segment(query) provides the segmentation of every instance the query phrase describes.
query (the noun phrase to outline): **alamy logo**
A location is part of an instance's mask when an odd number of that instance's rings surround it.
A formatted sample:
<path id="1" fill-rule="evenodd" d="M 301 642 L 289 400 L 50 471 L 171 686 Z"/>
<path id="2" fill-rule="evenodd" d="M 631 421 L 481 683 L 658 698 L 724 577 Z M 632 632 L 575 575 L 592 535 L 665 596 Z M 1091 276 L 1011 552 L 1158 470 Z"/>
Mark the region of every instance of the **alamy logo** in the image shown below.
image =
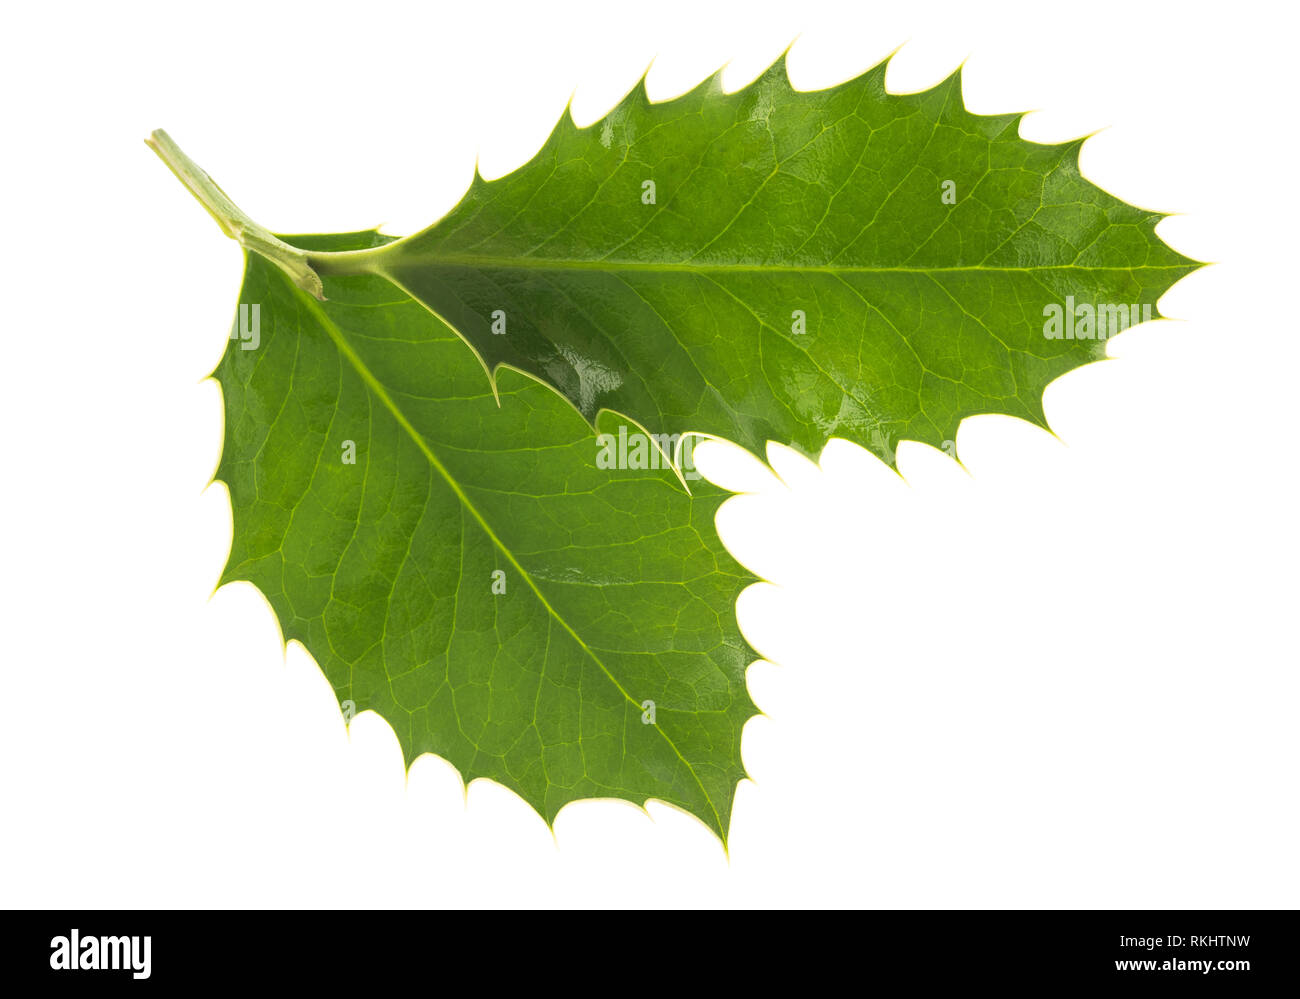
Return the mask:
<path id="1" fill-rule="evenodd" d="M 1154 314 L 1150 304 L 1078 303 L 1072 295 L 1066 297 L 1066 304 L 1051 303 L 1043 307 L 1044 320 L 1043 332 L 1046 339 L 1085 340 L 1105 340 L 1141 322 L 1151 321 Z"/>
<path id="2" fill-rule="evenodd" d="M 596 466 L 601 469 L 671 469 L 676 453 L 680 454 L 681 475 L 688 480 L 699 480 L 701 476 L 694 466 L 693 451 L 697 439 L 694 435 L 629 433 L 626 424 L 618 428 L 618 435 L 605 433 L 599 434 L 596 439 L 599 450 L 596 459 Z"/>
<path id="3" fill-rule="evenodd" d="M 149 979 L 151 970 L 151 936 L 80 936 L 79 930 L 73 928 L 69 936 L 55 936 L 51 941 L 50 967 L 55 970 L 130 970 L 134 979 Z"/>
<path id="4" fill-rule="evenodd" d="M 240 303 L 236 324 L 232 325 L 230 339 L 237 339 L 241 341 L 241 348 L 245 350 L 254 350 L 260 345 L 260 304 L 255 303 L 250 305 Z"/>

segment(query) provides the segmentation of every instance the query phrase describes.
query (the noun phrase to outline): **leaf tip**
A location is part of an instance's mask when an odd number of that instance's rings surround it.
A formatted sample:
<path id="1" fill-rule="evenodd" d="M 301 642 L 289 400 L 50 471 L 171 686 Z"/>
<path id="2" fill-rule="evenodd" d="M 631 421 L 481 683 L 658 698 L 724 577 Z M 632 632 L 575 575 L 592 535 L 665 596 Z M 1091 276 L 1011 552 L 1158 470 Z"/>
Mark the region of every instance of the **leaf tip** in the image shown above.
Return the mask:
<path id="1" fill-rule="evenodd" d="M 786 73 L 787 81 L 789 80 L 788 57 L 793 47 L 803 34 L 800 32 L 795 35 L 773 63 L 773 68 L 779 68 Z"/>
<path id="2" fill-rule="evenodd" d="M 892 62 L 906 45 L 910 43 L 911 39 L 910 37 L 900 43 L 892 50 L 875 66 L 868 70 L 868 74 L 879 72 L 882 81 Z"/>
<path id="3" fill-rule="evenodd" d="M 648 76 L 657 58 L 657 55 L 652 57 L 629 96 L 638 100 L 642 106 L 647 107 L 651 104 L 648 89 Z"/>
<path id="4" fill-rule="evenodd" d="M 715 98 L 724 95 L 723 79 L 725 71 L 731 64 L 730 59 L 721 66 L 702 83 L 700 89 L 706 97 Z"/>

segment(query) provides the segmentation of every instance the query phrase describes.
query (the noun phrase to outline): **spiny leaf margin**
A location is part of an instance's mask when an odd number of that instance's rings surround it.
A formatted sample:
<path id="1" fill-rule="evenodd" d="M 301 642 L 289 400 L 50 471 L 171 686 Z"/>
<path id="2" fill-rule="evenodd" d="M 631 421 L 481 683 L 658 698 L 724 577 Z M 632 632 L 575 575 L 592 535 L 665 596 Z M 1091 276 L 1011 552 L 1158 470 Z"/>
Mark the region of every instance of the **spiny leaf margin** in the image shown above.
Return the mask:
<path id="1" fill-rule="evenodd" d="M 1157 319 L 1156 297 L 1200 264 L 1169 249 L 1153 232 L 1165 215 L 1134 208 L 1088 182 L 1077 168 L 1082 139 L 1050 146 L 1019 138 L 1021 114 L 972 115 L 962 101 L 960 69 L 932 89 L 906 94 L 889 93 L 884 85 L 888 59 L 844 84 L 815 91 L 796 91 L 790 83 L 784 54 L 751 84 L 728 95 L 721 86 L 721 71 L 678 98 L 651 102 L 644 77 L 606 117 L 580 128 L 568 108 L 537 155 L 517 170 L 488 182 L 477 169 L 462 201 L 436 224 L 393 243 L 370 265 L 453 327 L 474 350 L 493 384 L 501 368 L 523 371 L 555 386 L 593 424 L 602 412 L 617 413 L 659 432 L 690 432 L 731 440 L 759 454 L 767 441 L 786 443 L 812 457 L 835 435 L 865 446 L 893 466 L 899 441 L 916 440 L 955 454 L 956 429 L 965 416 L 1004 412 L 1048 429 L 1041 393 L 1059 375 L 1106 356 L 1104 340 L 1051 341 L 1042 337 L 1041 301 L 1063 302 L 1076 290 L 1078 300 L 1148 303 Z M 941 125 L 1009 155 L 1053 164 L 1043 178 L 1066 195 L 1087 194 L 1096 213 L 1106 215 L 1109 244 L 1093 240 L 1076 255 L 1109 252 L 1121 265 L 1069 264 L 1070 280 L 1053 270 L 1050 290 L 1031 266 L 956 266 L 957 272 L 991 270 L 1031 273 L 1033 280 L 1003 289 L 1022 313 L 1010 326 L 984 322 L 935 277 L 941 267 L 907 268 L 924 277 L 871 267 L 867 287 L 901 303 L 891 316 L 838 273 L 815 275 L 799 262 L 801 285 L 788 291 L 785 307 L 812 288 L 843 314 L 873 319 L 875 327 L 855 343 L 785 335 L 734 291 L 713 280 L 727 297 L 696 301 L 675 330 L 666 319 L 645 288 L 634 289 L 648 308 L 616 333 L 583 314 L 611 293 L 608 285 L 589 289 L 585 300 L 551 278 L 519 277 L 532 250 L 517 244 L 452 265 L 445 251 L 477 224 L 493 229 L 489 239 L 508 240 L 529 207 L 565 193 L 529 179 L 561 155 L 604 145 L 639 114 L 649 131 L 662 130 L 676 112 L 765 107 L 770 117 L 792 119 L 799 106 L 816 110 L 858 90 L 897 117 L 890 124 L 928 113 L 934 121 L 924 152 Z M 511 336 L 489 335 L 489 315 L 506 283 L 473 261 L 497 260 L 528 306 L 509 306 Z M 696 340 L 681 344 L 676 336 L 723 300 L 733 312 L 712 331 L 688 330 Z M 900 316 L 937 309 L 944 321 L 904 332 L 896 324 Z M 727 369 L 726 362 L 749 342 L 727 334 L 753 327 L 759 353 Z M 484 211 L 517 187 L 506 225 Z M 761 371 L 763 343 L 782 358 L 749 382 L 747 370 Z M 526 269 L 553 272 L 560 258 L 535 256 Z M 590 206 L 555 206 L 553 216 L 572 220 Z M 999 252 L 1033 256 L 1044 248 L 1032 241 Z M 1057 227 L 1077 205 L 1065 197 L 1066 205 L 1051 205 Z M 895 154 L 915 172 L 920 160 L 900 144 Z M 939 202 L 937 191 L 908 203 L 933 209 Z M 537 221 L 545 243 L 558 237 L 544 216 Z M 352 263 L 322 258 L 312 260 L 325 272 Z M 1160 262 L 1130 268 L 1124 260 L 1151 255 Z M 987 287 L 968 287 L 963 293 L 979 300 L 991 294 Z M 545 335 L 528 325 L 530 313 L 543 317 Z M 978 391 L 966 383 L 967 368 L 984 381 Z M 751 283 L 754 295 L 772 280 L 767 274 Z M 588 233 L 575 242 L 587 253 L 595 243 Z M 801 357 L 800 341 L 824 353 Z M 980 283 L 962 273 L 948 281 Z M 1003 339 L 1013 330 L 1018 341 L 1009 347 Z M 600 260 L 583 267 L 599 275 Z M 672 371 L 653 384 L 650 379 L 669 367 Z M 679 294 L 664 287 L 665 302 Z M 613 390 L 599 391 L 600 378 Z M 597 194 L 611 178 L 596 183 Z"/>
<path id="2" fill-rule="evenodd" d="M 590 797 L 618 797 L 641 806 L 651 797 L 693 814 L 726 843 L 736 784 L 747 776 L 739 752 L 744 722 L 758 713 L 745 686 L 745 669 L 757 658 L 735 623 L 735 598 L 757 578 L 733 561 L 717 538 L 713 519 L 725 493 L 703 482 L 687 497 L 672 472 L 595 470 L 593 434 L 551 388 L 525 376 L 505 384 L 503 407 L 489 393 L 460 339 L 411 302 L 402 324 L 391 321 L 392 288 L 372 277 L 327 278 L 328 302 L 316 304 L 271 265 L 250 253 L 241 301 L 270 298 L 280 304 L 261 311 L 264 340 L 258 350 L 246 352 L 232 339 L 213 376 L 221 388 L 226 419 L 221 460 L 214 478 L 229 489 L 234 525 L 231 552 L 220 582 L 251 581 L 272 606 L 284 641 L 297 640 L 312 654 L 339 698 L 359 711 L 373 709 L 392 725 L 408 768 L 425 751 L 445 758 L 467 781 L 486 776 L 520 794 L 550 825 L 567 802 Z M 346 433 L 333 422 L 344 406 L 316 396 L 293 402 L 251 379 L 273 379 L 286 357 L 270 358 L 290 302 L 294 309 L 328 309 L 345 316 L 350 343 L 381 384 L 410 407 L 421 437 L 443 435 L 437 446 L 458 456 L 453 470 L 477 506 L 494 503 L 490 464 L 518 451 L 551 450 L 545 462 L 513 473 L 512 488 L 562 479 L 567 490 L 584 484 L 613 496 L 609 536 L 587 550 L 537 551 L 552 531 L 575 530 L 572 510 L 541 499 L 529 510 L 495 510 L 497 530 L 531 546 L 528 565 L 500 563 L 505 570 L 535 573 L 565 616 L 580 615 L 583 602 L 605 603 L 582 624 L 598 631 L 606 646 L 600 653 L 637 678 L 636 692 L 656 702 L 657 725 L 642 726 L 640 701 L 612 696 L 613 706 L 583 700 L 577 711 L 580 727 L 603 709 L 621 717 L 624 741 L 661 733 L 704 794 L 696 795 L 657 742 L 620 758 L 627 782 L 538 783 L 535 764 L 493 769 L 482 748 L 446 739 L 447 725 L 418 728 L 411 711 L 403 726 L 398 701 L 430 686 L 402 673 L 393 678 L 367 647 L 354 656 L 338 652 L 353 623 L 336 613 L 333 630 L 312 581 L 328 548 L 311 530 L 286 542 L 309 498 L 316 505 L 309 523 L 330 525 L 317 491 L 338 505 L 347 471 L 320 461 L 324 449 Z M 468 603 L 456 588 L 444 669 L 468 674 L 501 668 L 502 649 L 525 663 L 531 652 L 511 636 L 483 642 L 451 652 Z M 363 599 L 377 588 L 365 573 L 407 534 L 396 525 L 368 547 L 355 569 L 363 578 L 348 583 Z M 288 382 L 299 393 L 320 381 L 320 356 L 304 361 L 299 327 Z M 283 238 L 293 245 L 322 247 L 388 238 L 369 233 Z M 652 615 L 674 587 L 682 591 L 686 614 L 667 624 Z M 307 485 L 285 510 L 289 525 L 278 539 L 273 528 L 279 498 L 307 475 Z M 497 615 L 506 604 L 489 596 L 485 565 L 475 615 Z M 641 541 L 647 521 L 662 528 L 663 543 L 646 547 Z M 428 656 L 402 648 L 398 658 L 428 672 Z M 548 671 L 565 668 L 545 659 L 537 687 L 534 723 Z M 578 602 L 566 588 L 590 587 L 599 570 L 602 585 Z M 394 330 L 409 336 L 406 343 L 388 342 L 389 357 L 377 345 Z M 662 681 L 637 670 L 637 656 L 664 672 Z M 310 472 L 294 467 L 301 454 L 310 454 L 320 437 Z M 641 558 L 635 574 L 619 570 L 629 552 Z M 428 383 L 435 371 L 437 398 L 417 399 Z M 567 636 L 548 632 L 543 657 Z M 332 578 L 328 600 L 333 605 L 339 571 Z M 445 611 L 446 593 L 430 602 Z M 283 455 L 280 468 L 269 462 L 268 455 Z M 600 620 L 601 613 L 614 616 L 614 628 Z M 568 761 L 559 757 L 549 765 L 563 769 Z"/>

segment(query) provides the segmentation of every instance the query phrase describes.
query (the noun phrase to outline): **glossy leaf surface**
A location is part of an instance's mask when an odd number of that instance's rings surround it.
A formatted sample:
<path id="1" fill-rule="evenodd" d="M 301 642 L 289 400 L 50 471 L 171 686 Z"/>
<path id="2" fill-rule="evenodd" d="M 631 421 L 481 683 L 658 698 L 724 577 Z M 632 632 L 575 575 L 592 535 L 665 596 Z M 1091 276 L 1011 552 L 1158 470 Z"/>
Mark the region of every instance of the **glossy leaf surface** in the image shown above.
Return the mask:
<path id="1" fill-rule="evenodd" d="M 902 438 L 943 446 L 969 414 L 1004 413 L 1045 425 L 1041 399 L 1045 385 L 1064 372 L 1105 355 L 1105 336 L 1158 313 L 1156 299 L 1197 264 L 1166 246 L 1153 232 L 1162 215 L 1125 204 L 1082 178 L 1077 166 L 1081 143 L 1038 145 L 1018 138 L 1019 115 L 975 116 L 963 106 L 959 74 L 923 94 L 888 94 L 883 64 L 838 87 L 809 93 L 792 90 L 782 59 L 750 86 L 726 95 L 717 76 L 676 100 L 651 104 L 642 84 L 603 120 L 579 130 L 567 113 L 533 161 L 497 181 L 475 180 L 462 202 L 436 225 L 372 254 L 312 261 L 320 271 L 359 269 L 382 275 L 443 318 L 471 344 L 490 370 L 515 366 L 555 386 L 590 420 L 604 407 L 658 432 L 701 431 L 734 441 L 760 453 L 767 439 L 791 444 L 815 456 L 832 435 L 858 442 L 891 463 Z M 1046 334 L 1051 309 L 1063 312 L 1058 339 Z M 1090 311 L 1111 320 L 1107 329 L 1083 316 Z"/>

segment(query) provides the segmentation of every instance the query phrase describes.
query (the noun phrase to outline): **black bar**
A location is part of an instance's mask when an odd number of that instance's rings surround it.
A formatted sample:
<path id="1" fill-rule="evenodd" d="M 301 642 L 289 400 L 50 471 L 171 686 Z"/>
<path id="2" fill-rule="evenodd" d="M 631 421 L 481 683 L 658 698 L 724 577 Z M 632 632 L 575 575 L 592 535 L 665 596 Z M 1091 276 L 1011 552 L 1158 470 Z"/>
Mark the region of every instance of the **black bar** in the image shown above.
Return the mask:
<path id="1" fill-rule="evenodd" d="M 723 992 L 752 978 L 793 975 L 802 992 L 838 991 L 896 983 L 904 993 L 940 985 L 1058 987 L 1150 992 L 1153 987 L 1243 993 L 1291 994 L 1298 980 L 1295 917 L 1291 911 L 949 911 L 800 913 L 794 918 L 671 912 L 598 913 L 315 911 L 11 912 L 0 952 L 7 979 L 39 984 L 157 988 L 260 984 L 296 986 L 420 982 L 424 991 L 496 994 L 503 976 L 584 991 L 639 987 L 661 975 L 665 989 L 705 974 Z M 69 967 L 73 930 L 80 945 L 75 967 Z M 91 962 L 125 967 L 88 969 Z"/>

